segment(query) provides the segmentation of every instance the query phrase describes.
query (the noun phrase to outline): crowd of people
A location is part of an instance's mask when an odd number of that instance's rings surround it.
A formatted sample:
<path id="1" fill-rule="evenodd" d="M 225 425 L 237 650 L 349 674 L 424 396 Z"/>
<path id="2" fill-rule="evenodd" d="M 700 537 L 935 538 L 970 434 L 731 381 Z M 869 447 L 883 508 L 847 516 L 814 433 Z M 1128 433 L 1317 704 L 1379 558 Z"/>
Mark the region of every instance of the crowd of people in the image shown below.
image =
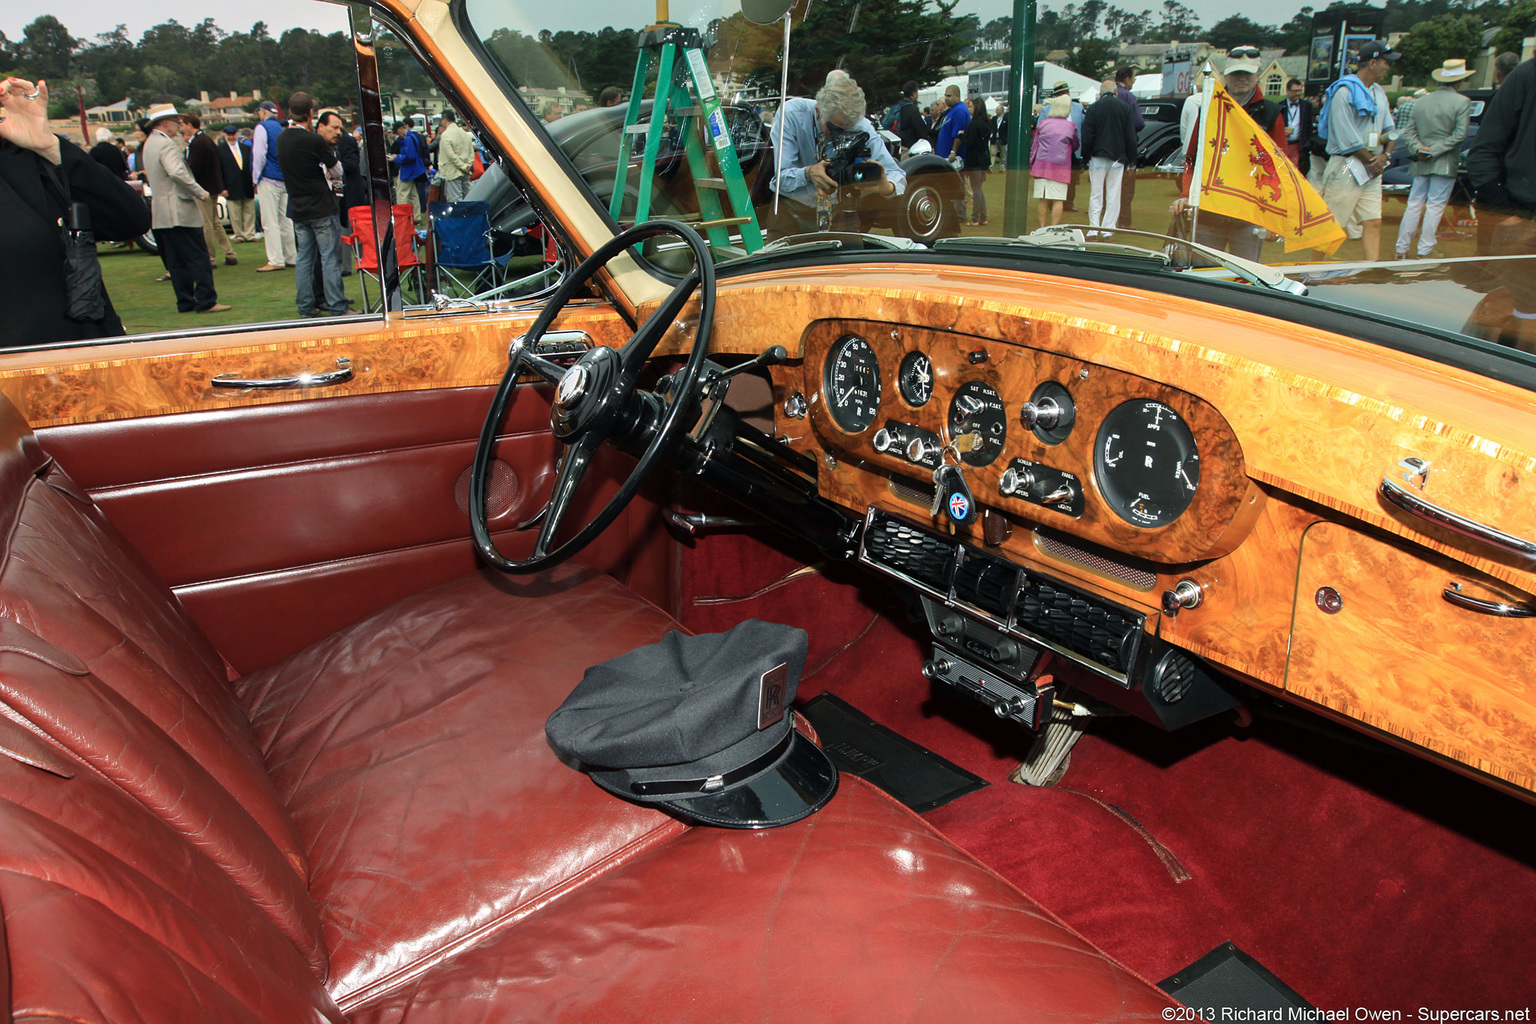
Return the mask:
<path id="1" fill-rule="evenodd" d="M 255 128 L 205 127 L 198 115 L 161 103 L 139 123 L 136 143 L 125 145 L 103 129 L 89 154 L 47 130 L 47 85 L 11 78 L 0 91 L 0 181 L 0 211 L 24 251 L 39 254 L 12 283 L 27 288 L 26 313 L 7 320 L 5 345 L 28 339 L 73 340 L 123 332 L 101 284 L 54 273 L 80 241 L 126 240 L 153 231 L 178 312 L 225 312 L 214 279 L 216 266 L 239 264 L 235 243 L 264 242 L 262 273 L 295 270 L 295 303 L 300 317 L 344 314 L 350 305 L 341 280 L 351 272 L 352 249 L 341 241 L 349 208 L 368 205 L 367 168 L 360 135 L 337 110 L 319 110 L 303 91 L 289 97 L 287 116 L 271 100 L 259 104 Z M 1370 262 L 1381 256 L 1382 177 L 1396 147 L 1407 154 L 1411 181 L 1393 250 L 1397 257 L 1436 258 L 1440 222 L 1459 180 L 1467 181 L 1476 201 L 1479 255 L 1536 252 L 1536 62 L 1499 58 L 1498 85 L 1469 147 L 1471 103 L 1459 90 L 1472 74 L 1463 60 L 1448 60 L 1432 74 L 1435 85 L 1391 106 L 1383 86 L 1400 55 L 1378 41 L 1360 47 L 1357 69 L 1310 99 L 1293 79 L 1282 101 L 1269 100 L 1257 88 L 1259 48 L 1241 45 L 1230 50 L 1220 78 L 1234 103 L 1305 177 Z M 868 167 L 853 180 L 860 194 L 900 196 L 908 185 L 899 160 L 928 150 L 953 164 L 964 182 L 966 221 L 988 224 L 985 181 L 1008 134 L 1008 110 L 949 86 L 941 100 L 923 109 L 914 80 L 881 116 L 869 118 L 863 89 L 845 71 L 833 70 L 814 99 L 790 99 L 776 112 L 772 136 L 781 147 L 772 188 L 807 221 L 827 229 L 828 198 L 845 186 L 834 153 L 856 135 Z M 1060 81 L 1036 114 L 1029 160 L 1039 225 L 1060 224 L 1086 170 L 1088 234 L 1130 227 L 1141 114 L 1127 66 L 1079 99 Z M 432 181 L 445 201 L 463 200 L 480 165 L 473 138 L 447 109 L 433 137 L 403 120 L 394 125 L 387 156 L 395 203 L 408 206 L 422 226 Z M 1269 232 L 1235 217 L 1202 213 L 1194 240 L 1240 256 L 1257 258 Z M 1505 289 L 1510 335 L 1536 351 L 1536 274 Z M 1197 149 L 1201 91 L 1186 100 L 1180 127 L 1187 157 Z M 1172 215 L 1184 214 L 1195 161 L 1188 159 Z M 149 210 L 128 182 L 149 186 Z M 228 231 L 217 212 L 216 197 L 224 199 Z M 876 122 L 899 141 L 888 148 Z"/>

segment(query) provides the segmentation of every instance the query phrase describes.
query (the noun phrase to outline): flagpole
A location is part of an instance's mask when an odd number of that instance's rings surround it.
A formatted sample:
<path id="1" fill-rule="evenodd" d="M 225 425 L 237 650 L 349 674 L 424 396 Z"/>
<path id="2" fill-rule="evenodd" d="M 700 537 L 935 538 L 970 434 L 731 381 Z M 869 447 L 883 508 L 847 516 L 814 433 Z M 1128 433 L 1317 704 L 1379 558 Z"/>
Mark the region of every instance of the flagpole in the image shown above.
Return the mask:
<path id="1" fill-rule="evenodd" d="M 1203 67 L 1202 99 L 1197 127 L 1197 135 L 1198 141 L 1195 166 L 1191 183 L 1188 205 L 1193 211 L 1190 235 L 1190 240 L 1195 242 L 1198 225 L 1200 191 L 1206 155 L 1205 137 L 1209 109 L 1214 93 L 1214 68 L 1208 60 Z"/>

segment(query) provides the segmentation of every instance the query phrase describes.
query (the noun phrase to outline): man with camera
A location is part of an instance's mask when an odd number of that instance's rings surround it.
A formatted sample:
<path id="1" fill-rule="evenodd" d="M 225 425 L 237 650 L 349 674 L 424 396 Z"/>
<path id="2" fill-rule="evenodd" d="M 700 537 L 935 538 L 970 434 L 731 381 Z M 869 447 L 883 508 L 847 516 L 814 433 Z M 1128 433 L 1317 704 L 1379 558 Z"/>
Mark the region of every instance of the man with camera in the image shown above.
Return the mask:
<path id="1" fill-rule="evenodd" d="M 815 215 L 816 230 L 831 230 L 833 221 L 845 222 L 841 230 L 859 230 L 858 204 L 864 195 L 890 197 L 904 193 L 906 177 L 865 115 L 866 103 L 864 92 L 846 72 L 834 68 L 814 100 L 794 97 L 783 104 L 772 128 L 778 171 L 773 184 L 779 195 L 794 202 L 787 206 L 797 225 Z"/>

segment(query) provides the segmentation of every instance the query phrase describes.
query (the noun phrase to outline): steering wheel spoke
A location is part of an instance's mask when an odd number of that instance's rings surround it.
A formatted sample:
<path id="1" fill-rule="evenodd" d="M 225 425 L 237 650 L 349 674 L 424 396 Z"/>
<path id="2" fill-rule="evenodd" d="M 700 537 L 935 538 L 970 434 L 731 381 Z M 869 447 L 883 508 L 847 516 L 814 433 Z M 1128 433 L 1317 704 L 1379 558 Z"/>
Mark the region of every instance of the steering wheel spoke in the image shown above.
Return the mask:
<path id="1" fill-rule="evenodd" d="M 521 357 L 523 365 L 532 370 L 549 383 L 558 385 L 566 372 L 566 367 L 525 349 Z"/>
<path id="2" fill-rule="evenodd" d="M 690 400 L 700 382 L 707 356 L 715 299 L 714 267 L 707 246 L 692 228 L 680 222 L 657 220 L 624 231 L 599 247 L 561 284 L 519 345 L 515 345 L 479 437 L 470 482 L 470 524 L 477 551 L 490 566 L 507 573 L 534 573 L 553 566 L 581 550 L 618 516 L 648 476 L 679 440 L 697 403 Z M 645 239 L 662 234 L 676 235 L 688 245 L 697 263 L 620 350 L 593 348 L 568 369 L 535 353 L 534 348 L 567 303 L 605 264 Z M 532 555 L 512 560 L 499 553 L 490 535 L 485 504 L 492 450 L 523 366 L 557 386 L 551 416 L 551 430 L 569 445 L 544 511 L 524 521 L 525 528 L 540 523 Z M 696 290 L 700 296 L 698 326 L 687 362 L 675 376 L 672 393 L 633 470 L 599 512 L 564 542 L 555 541 L 580 485 L 605 439 L 639 428 L 635 388 L 642 369 Z"/>
<path id="3" fill-rule="evenodd" d="M 547 556 L 555 540 L 555 536 L 590 465 L 602 440 L 595 435 L 588 434 L 567 448 L 560 467 L 555 484 L 544 510 L 543 518 L 531 557 L 539 558 Z"/>

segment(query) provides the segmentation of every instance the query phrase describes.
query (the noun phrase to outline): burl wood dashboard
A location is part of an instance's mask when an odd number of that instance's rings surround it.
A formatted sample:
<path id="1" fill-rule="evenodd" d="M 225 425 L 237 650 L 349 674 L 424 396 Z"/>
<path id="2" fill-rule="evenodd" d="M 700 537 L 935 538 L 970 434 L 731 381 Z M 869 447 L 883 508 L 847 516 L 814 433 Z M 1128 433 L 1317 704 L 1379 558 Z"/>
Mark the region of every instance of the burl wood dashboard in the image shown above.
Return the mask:
<path id="1" fill-rule="evenodd" d="M 1447 592 L 1491 603 L 1532 607 L 1536 566 L 1408 516 L 1380 499 L 1382 477 L 1403 481 L 1402 459 L 1418 458 L 1433 468 L 1408 484 L 1429 501 L 1517 536 L 1536 539 L 1536 403 L 1528 391 L 1362 341 L 1213 303 L 1004 268 L 924 268 L 898 264 L 761 271 L 719 286 L 713 347 L 722 356 L 755 356 L 773 345 L 785 345 L 790 360 L 773 368 L 775 432 L 816 464 L 817 487 L 828 498 L 859 518 L 874 506 L 971 548 L 1135 612 L 1149 635 L 1223 672 L 1424 753 L 1526 798 L 1536 795 L 1536 619 L 1488 616 L 1449 601 Z M 506 345 L 534 316 L 412 318 L 373 325 L 291 328 L 205 339 L 170 339 L 63 351 L 0 354 L 0 387 L 34 426 L 494 383 L 505 367 Z M 358 371 L 349 382 L 324 392 L 224 393 L 208 385 L 212 375 L 318 370 L 345 356 Z M 932 514 L 933 453 L 914 440 L 939 444 L 939 458 L 960 463 L 977 515 L 963 523 Z M 619 313 L 599 301 L 570 309 L 557 325 L 617 346 L 628 338 Z M 1046 383 L 1071 396 L 1073 425 L 1050 427 L 1023 421 L 1025 402 L 1039 404 Z M 931 397 L 903 396 L 902 366 L 915 352 L 928 359 Z M 1163 489 L 1143 498 L 1145 477 L 1119 489 L 1102 472 L 1138 461 Z M 1199 606 L 1168 614 L 1162 593 L 1187 580 L 1201 591 Z M 687 350 L 693 336 L 687 312 L 658 349 L 659 358 Z M 1167 451 L 1146 441 L 1188 431 Z M 943 445 L 966 439 L 966 451 L 943 455 Z"/>
<path id="2" fill-rule="evenodd" d="M 1087 284 L 1012 280 L 1007 296 L 983 275 L 945 275 L 921 290 L 871 273 L 861 278 L 818 276 L 745 295 L 723 295 L 718 330 L 744 353 L 772 339 L 789 345 L 793 360 L 773 370 L 778 434 L 817 462 L 819 492 L 856 515 L 877 508 L 1144 615 L 1145 631 L 1239 678 L 1443 759 L 1529 798 L 1536 785 L 1536 627 L 1530 619 L 1491 616 L 1450 604 L 1448 589 L 1497 603 L 1532 606 L 1533 566 L 1400 514 L 1376 496 L 1378 483 L 1409 455 L 1433 462 L 1431 499 L 1521 536 L 1536 536 L 1533 505 L 1515 496 L 1535 466 L 1531 395 L 1425 361 L 1291 324 L 1161 296 L 1110 293 Z M 935 468 L 957 464 L 975 508 L 959 519 L 935 499 Z M 1163 595 L 1184 583 L 1199 590 L 1198 606 L 1166 613 Z M 1069 429 L 1037 418 L 1043 396 L 1070 408 Z"/>

